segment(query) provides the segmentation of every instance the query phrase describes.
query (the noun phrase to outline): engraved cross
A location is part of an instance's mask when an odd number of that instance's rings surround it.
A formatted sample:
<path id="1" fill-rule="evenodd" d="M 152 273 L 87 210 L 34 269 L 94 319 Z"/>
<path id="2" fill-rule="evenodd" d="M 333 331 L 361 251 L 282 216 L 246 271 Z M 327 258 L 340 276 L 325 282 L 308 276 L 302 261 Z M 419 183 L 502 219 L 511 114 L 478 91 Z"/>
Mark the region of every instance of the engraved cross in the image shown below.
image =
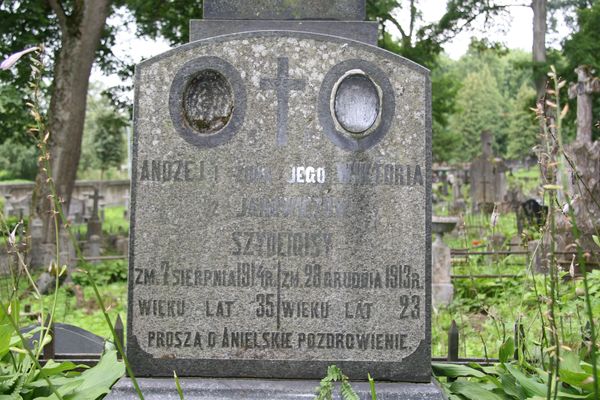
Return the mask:
<path id="1" fill-rule="evenodd" d="M 289 108 L 289 102 L 290 92 L 293 90 L 303 91 L 307 82 L 303 79 L 291 79 L 289 76 L 289 61 L 287 57 L 280 57 L 278 60 L 278 70 L 276 78 L 261 78 L 260 87 L 263 90 L 276 90 L 278 108 L 277 127 L 277 145 L 282 146 L 286 145 L 288 140 L 287 131 L 287 127 Z"/>

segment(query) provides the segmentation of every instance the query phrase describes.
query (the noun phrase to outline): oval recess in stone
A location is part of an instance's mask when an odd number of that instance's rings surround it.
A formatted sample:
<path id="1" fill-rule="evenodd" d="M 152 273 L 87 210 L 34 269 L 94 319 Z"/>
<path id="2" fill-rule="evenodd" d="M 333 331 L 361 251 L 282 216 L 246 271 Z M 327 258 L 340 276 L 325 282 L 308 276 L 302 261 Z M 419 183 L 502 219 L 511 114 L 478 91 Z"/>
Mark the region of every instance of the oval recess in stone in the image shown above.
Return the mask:
<path id="1" fill-rule="evenodd" d="M 234 106 L 234 101 L 232 88 L 227 78 L 217 71 L 209 69 L 198 72 L 189 82 L 184 93 L 183 105 L 185 118 L 190 127 L 197 132 L 201 134 L 213 134 L 225 127 L 231 118 Z"/>
<path id="2" fill-rule="evenodd" d="M 360 74 L 353 74 L 345 77 L 339 84 L 336 91 L 334 104 L 335 116 L 339 124 L 347 131 L 354 134 L 360 134 L 365 132 L 374 125 L 378 117 L 381 104 L 380 95 L 375 84 L 366 75 Z"/>

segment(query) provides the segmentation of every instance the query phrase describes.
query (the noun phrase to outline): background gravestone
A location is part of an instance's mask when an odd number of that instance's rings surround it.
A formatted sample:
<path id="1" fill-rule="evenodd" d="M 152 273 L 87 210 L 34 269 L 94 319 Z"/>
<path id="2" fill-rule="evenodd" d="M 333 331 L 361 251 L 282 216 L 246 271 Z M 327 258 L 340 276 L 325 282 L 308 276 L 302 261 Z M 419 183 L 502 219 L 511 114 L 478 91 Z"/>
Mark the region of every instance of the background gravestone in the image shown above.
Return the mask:
<path id="1" fill-rule="evenodd" d="M 471 164 L 470 171 L 472 208 L 474 212 L 484 212 L 491 213 L 495 204 L 499 204 L 504 202 L 507 190 L 506 173 L 506 168 L 502 159 L 494 157 L 492 148 L 493 136 L 490 132 L 485 131 L 481 133 L 482 154 L 475 159 Z"/>
<path id="2" fill-rule="evenodd" d="M 338 365 L 350 378 L 365 380 L 368 372 L 379 380 L 430 383 L 431 229 L 430 84 L 428 71 L 414 63 L 372 46 L 333 36 L 287 31 L 256 31 L 217 37 L 190 43 L 140 64 L 136 71 L 135 131 L 132 187 L 128 330 L 127 352 L 137 376 L 170 377 L 175 369 L 179 376 L 322 379 L 331 363 Z M 439 398 L 440 391 L 431 385 L 421 385 L 411 393 L 426 398 Z M 289 383 L 288 392 L 305 390 L 300 383 Z M 409 384 L 396 391 L 410 397 Z"/>

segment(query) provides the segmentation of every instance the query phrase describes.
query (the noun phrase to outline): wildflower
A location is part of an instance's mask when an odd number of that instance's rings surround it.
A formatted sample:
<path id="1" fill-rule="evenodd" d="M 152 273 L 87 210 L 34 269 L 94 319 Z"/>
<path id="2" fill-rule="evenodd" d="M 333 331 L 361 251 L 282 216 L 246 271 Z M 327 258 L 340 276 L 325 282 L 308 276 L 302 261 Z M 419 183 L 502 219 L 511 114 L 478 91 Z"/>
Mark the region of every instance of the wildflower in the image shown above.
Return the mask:
<path id="1" fill-rule="evenodd" d="M 479 246 L 482 242 L 478 240 L 474 240 L 471 242 L 472 246 Z"/>
<path id="2" fill-rule="evenodd" d="M 573 255 L 569 270 L 569 274 L 574 280 L 575 276 L 575 255 Z"/>
<path id="3" fill-rule="evenodd" d="M 9 234 L 8 241 L 10 246 L 15 246 L 16 242 L 16 233 L 20 223 L 18 223 L 15 227 L 12 232 L 9 232 Z"/>
<path id="4" fill-rule="evenodd" d="M 27 49 L 26 49 L 11 55 L 0 64 L 0 69 L 3 70 L 7 70 L 13 67 L 20 58 L 25 55 L 31 52 L 39 50 L 39 47 L 32 47 Z"/>
<path id="5" fill-rule="evenodd" d="M 493 230 L 495 228 L 498 222 L 499 216 L 499 212 L 498 214 L 497 210 L 495 205 L 493 211 L 491 215 L 490 224 Z"/>

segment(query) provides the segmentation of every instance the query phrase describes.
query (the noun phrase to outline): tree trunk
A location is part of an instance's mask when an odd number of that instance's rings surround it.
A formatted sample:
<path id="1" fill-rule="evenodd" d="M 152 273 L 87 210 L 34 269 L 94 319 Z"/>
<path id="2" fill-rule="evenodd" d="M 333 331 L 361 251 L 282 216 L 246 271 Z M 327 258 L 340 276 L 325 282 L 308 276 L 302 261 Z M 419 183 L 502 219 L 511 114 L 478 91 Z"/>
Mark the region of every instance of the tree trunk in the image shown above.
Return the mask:
<path id="1" fill-rule="evenodd" d="M 547 28 L 547 0 L 532 0 L 531 7 L 533 11 L 533 46 L 532 50 L 535 81 L 537 94 L 538 98 L 542 97 L 545 91 L 546 79 L 545 62 L 546 64 L 546 46 L 545 44 Z"/>
<path id="2" fill-rule="evenodd" d="M 57 51 L 54 67 L 54 78 L 48 118 L 48 127 L 51 133 L 50 140 L 51 170 L 53 180 L 59 196 L 63 201 L 63 210 L 67 212 L 76 177 L 77 169 L 80 157 L 90 73 L 109 12 L 111 0 L 76 0 L 72 14 L 67 15 L 58 0 L 47 0 L 57 15 L 61 31 L 61 47 Z M 44 188 L 37 203 L 38 214 L 44 222 L 44 243 L 52 242 L 54 236 L 53 223 L 48 212 L 49 203 L 46 197 L 50 190 Z M 45 177 L 41 174 L 37 179 L 43 182 Z"/>

